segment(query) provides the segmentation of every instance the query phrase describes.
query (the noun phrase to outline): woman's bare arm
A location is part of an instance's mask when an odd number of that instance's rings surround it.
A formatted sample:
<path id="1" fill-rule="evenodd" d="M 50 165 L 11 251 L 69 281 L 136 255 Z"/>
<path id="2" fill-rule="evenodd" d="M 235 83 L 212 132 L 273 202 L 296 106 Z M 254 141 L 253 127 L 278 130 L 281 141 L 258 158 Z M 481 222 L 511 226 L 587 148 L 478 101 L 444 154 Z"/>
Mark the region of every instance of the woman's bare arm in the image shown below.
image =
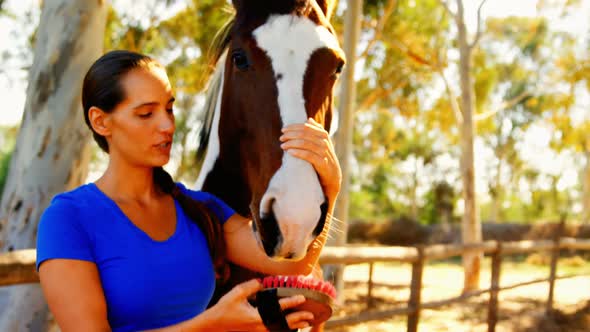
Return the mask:
<path id="1" fill-rule="evenodd" d="M 95 264 L 87 261 L 67 259 L 51 259 L 40 264 L 39 273 L 42 289 L 50 309 L 63 332 L 74 331 L 102 332 L 111 330 L 107 320 L 107 313 L 106 304 L 98 272 Z"/>

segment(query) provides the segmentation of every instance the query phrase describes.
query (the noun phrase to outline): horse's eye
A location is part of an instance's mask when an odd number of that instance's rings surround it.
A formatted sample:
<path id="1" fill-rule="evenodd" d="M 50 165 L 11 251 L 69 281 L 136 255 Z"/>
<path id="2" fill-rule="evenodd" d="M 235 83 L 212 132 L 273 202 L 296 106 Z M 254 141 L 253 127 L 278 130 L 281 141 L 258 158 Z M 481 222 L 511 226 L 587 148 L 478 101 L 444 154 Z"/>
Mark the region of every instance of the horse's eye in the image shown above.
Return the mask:
<path id="1" fill-rule="evenodd" d="M 247 57 L 244 51 L 240 49 L 238 50 L 234 50 L 231 55 L 233 63 L 234 64 L 236 68 L 243 71 L 249 68 L 249 62 Z"/>
<path id="2" fill-rule="evenodd" d="M 342 73 L 344 66 L 344 61 L 340 61 L 336 69 L 335 74 L 337 75 L 341 73 Z"/>

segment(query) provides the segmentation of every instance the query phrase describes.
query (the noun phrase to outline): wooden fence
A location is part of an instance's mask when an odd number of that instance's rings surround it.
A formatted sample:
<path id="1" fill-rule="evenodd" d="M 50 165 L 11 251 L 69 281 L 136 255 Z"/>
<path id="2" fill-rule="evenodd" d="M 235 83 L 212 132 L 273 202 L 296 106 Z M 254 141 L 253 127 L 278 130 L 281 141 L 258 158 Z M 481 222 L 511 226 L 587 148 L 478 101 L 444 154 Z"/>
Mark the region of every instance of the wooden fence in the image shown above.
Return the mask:
<path id="1" fill-rule="evenodd" d="M 407 315 L 407 331 L 417 332 L 421 309 L 433 309 L 450 304 L 464 301 L 472 297 L 489 293 L 488 310 L 488 331 L 494 331 L 498 318 L 498 295 L 500 291 L 542 282 L 549 282 L 549 291 L 546 308 L 547 312 L 552 312 L 555 280 L 574 277 L 579 275 L 557 276 L 557 265 L 560 249 L 590 251 L 590 241 L 570 238 L 561 238 L 557 236 L 552 240 L 507 242 L 487 241 L 476 244 L 452 245 L 436 245 L 412 247 L 325 247 L 320 258 L 320 264 L 352 264 L 369 263 L 369 269 L 367 305 L 370 306 L 373 284 L 372 278 L 373 264 L 377 262 L 403 262 L 412 264 L 412 273 L 409 298 L 406 306 L 380 311 L 365 311 L 348 317 L 333 318 L 327 322 L 327 327 L 336 327 L 360 323 L 368 321 L 388 319 L 397 315 Z M 467 251 L 475 251 L 491 255 L 491 288 L 465 293 L 453 298 L 423 303 L 421 300 L 422 278 L 425 265 L 428 261 L 445 259 L 461 255 Z M 552 251 L 549 278 L 528 281 L 501 287 L 500 280 L 502 257 L 508 255 L 538 252 L 541 251 Z M 0 286 L 39 282 L 35 270 L 35 260 L 36 254 L 34 249 L 26 249 L 0 255 Z"/>
<path id="2" fill-rule="evenodd" d="M 327 322 L 327 327 L 337 327 L 375 320 L 388 319 L 397 315 L 407 315 L 407 332 L 417 332 L 421 309 L 433 309 L 454 303 L 463 302 L 469 298 L 489 293 L 488 308 L 488 331 L 495 331 L 498 315 L 498 295 L 500 291 L 543 282 L 549 282 L 549 292 L 545 310 L 549 315 L 552 311 L 555 280 L 575 277 L 583 275 L 557 275 L 557 264 L 560 250 L 564 249 L 590 251 L 590 240 L 584 240 L 569 238 L 557 238 L 552 240 L 507 242 L 487 241 L 477 244 L 455 245 L 438 245 L 414 247 L 371 247 L 367 248 L 337 247 L 326 247 L 320 259 L 321 264 L 350 264 L 369 263 L 369 273 L 367 295 L 367 307 L 370 307 L 373 283 L 372 278 L 373 264 L 377 262 L 404 262 L 412 264 L 412 275 L 410 285 L 410 295 L 406 306 L 380 311 L 367 311 L 341 318 L 333 318 Z M 491 279 L 490 288 L 464 293 L 456 297 L 432 302 L 421 302 L 422 280 L 424 266 L 427 261 L 445 259 L 461 255 L 467 251 L 476 251 L 491 255 Z M 500 287 L 500 276 L 502 257 L 507 255 L 531 253 L 541 251 L 551 251 L 550 272 L 548 278 L 538 279 Z"/>

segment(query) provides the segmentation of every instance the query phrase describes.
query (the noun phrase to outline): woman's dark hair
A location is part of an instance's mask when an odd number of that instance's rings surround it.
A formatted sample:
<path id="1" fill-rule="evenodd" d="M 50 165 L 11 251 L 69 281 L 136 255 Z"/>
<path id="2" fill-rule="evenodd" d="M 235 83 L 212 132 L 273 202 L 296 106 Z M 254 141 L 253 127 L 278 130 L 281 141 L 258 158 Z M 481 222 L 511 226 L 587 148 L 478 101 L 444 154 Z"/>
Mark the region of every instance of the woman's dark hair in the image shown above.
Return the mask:
<path id="1" fill-rule="evenodd" d="M 102 150 L 108 153 L 109 147 L 105 137 L 95 132 L 90 123 L 89 116 L 89 109 L 94 106 L 107 113 L 112 112 L 118 104 L 122 102 L 126 97 L 121 81 L 127 73 L 134 69 L 141 68 L 149 68 L 149 66 L 162 66 L 157 61 L 145 55 L 128 51 L 119 50 L 106 53 L 91 66 L 84 79 L 82 93 L 82 102 L 85 121 L 92 132 L 94 139 Z M 205 235 L 214 265 L 217 277 L 224 281 L 228 278 L 229 268 L 226 262 L 226 248 L 221 225 L 218 217 L 206 206 L 202 203 L 193 199 L 181 191 L 172 178 L 162 167 L 155 167 L 153 173 L 154 182 L 161 191 L 170 195 L 178 201 L 183 210 Z"/>

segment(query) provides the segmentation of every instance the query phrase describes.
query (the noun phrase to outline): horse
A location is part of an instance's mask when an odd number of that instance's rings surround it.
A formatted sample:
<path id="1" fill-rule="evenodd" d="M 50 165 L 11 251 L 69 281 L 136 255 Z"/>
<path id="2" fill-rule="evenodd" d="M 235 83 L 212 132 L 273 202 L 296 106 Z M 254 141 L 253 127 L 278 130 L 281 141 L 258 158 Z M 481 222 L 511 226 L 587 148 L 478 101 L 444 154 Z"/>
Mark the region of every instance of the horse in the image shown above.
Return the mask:
<path id="1" fill-rule="evenodd" d="M 251 217 L 253 230 L 267 255 L 274 259 L 299 259 L 304 256 L 313 240 L 323 231 L 326 224 L 328 204 L 315 170 L 309 163 L 281 151 L 279 137 L 283 126 L 304 122 L 311 117 L 330 131 L 335 129 L 336 116 L 333 106 L 333 88 L 344 63 L 344 54 L 329 20 L 336 4 L 330 0 L 233 0 L 234 16 L 220 37 L 217 64 L 208 87 L 204 124 L 197 153 L 201 166 L 195 188 L 211 193 L 220 198 L 242 215 Z M 226 293 L 230 287 L 252 276 L 235 266 L 231 266 L 230 280 L 220 293 Z"/>

